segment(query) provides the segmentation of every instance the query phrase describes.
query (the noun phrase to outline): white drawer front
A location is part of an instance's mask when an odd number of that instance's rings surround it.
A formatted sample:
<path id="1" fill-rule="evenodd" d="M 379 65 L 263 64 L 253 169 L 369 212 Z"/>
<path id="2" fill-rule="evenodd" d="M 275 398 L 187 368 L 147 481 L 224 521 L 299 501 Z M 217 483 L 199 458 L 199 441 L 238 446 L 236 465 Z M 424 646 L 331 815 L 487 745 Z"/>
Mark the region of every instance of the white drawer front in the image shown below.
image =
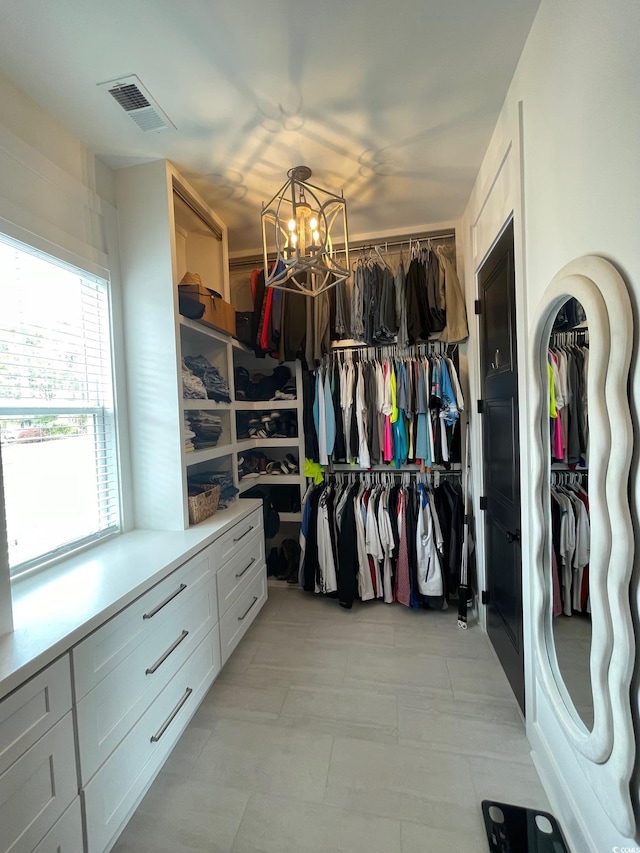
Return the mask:
<path id="1" fill-rule="evenodd" d="M 65 655 L 0 702 L 0 775 L 23 754 L 49 729 L 71 709 L 71 690 L 69 656 Z"/>
<path id="2" fill-rule="evenodd" d="M 118 747 L 83 790 L 86 815 L 88 846 L 89 853 L 101 853 L 120 832 L 212 683 L 220 669 L 220 651 L 218 630 L 216 626 L 193 653 Z"/>
<path id="3" fill-rule="evenodd" d="M 68 713 L 0 776 L 0 850 L 4 853 L 30 853 L 43 838 L 78 793 L 73 732 L 72 715 Z"/>
<path id="4" fill-rule="evenodd" d="M 73 659 L 76 702 L 84 696 L 123 660 L 150 634 L 162 623 L 170 618 L 191 586 L 204 576 L 211 572 L 209 561 L 212 545 L 178 569 L 130 605 L 77 646 L 72 653 Z"/>
<path id="5" fill-rule="evenodd" d="M 263 515 L 262 508 L 257 508 L 248 517 L 235 525 L 212 544 L 215 549 L 215 566 L 216 570 L 224 566 L 227 562 L 231 558 L 243 548 L 249 537 L 257 531 L 263 531 Z"/>
<path id="6" fill-rule="evenodd" d="M 220 620 L 220 627 L 222 660 L 223 666 L 267 599 L 266 565 L 262 564 L 252 571 L 250 579 L 243 591 Z"/>
<path id="7" fill-rule="evenodd" d="M 251 534 L 246 545 L 236 554 L 231 557 L 217 572 L 217 584 L 219 611 L 221 618 L 241 592 L 255 568 L 265 562 L 264 547 L 264 537 L 261 529 Z"/>
<path id="8" fill-rule="evenodd" d="M 77 704 L 81 781 L 84 785 L 125 736 L 184 662 L 217 622 L 217 608 L 214 579 L 209 575 L 204 575 L 188 588 L 180 599 L 180 605 L 114 669 Z"/>
<path id="9" fill-rule="evenodd" d="M 83 841 L 80 800 L 78 796 L 32 853 L 80 853 L 83 849 Z"/>

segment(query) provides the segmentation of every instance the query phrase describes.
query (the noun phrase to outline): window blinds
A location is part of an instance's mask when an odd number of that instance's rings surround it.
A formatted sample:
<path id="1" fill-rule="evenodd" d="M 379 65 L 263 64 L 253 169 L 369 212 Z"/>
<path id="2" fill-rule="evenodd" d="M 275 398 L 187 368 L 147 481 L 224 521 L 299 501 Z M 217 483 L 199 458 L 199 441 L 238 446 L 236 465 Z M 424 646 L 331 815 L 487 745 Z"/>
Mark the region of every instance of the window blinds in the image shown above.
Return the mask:
<path id="1" fill-rule="evenodd" d="M 13 576 L 75 547 L 118 530 L 120 520 L 119 491 L 111 364 L 108 283 L 0 237 L 0 429 L 10 567 Z"/>

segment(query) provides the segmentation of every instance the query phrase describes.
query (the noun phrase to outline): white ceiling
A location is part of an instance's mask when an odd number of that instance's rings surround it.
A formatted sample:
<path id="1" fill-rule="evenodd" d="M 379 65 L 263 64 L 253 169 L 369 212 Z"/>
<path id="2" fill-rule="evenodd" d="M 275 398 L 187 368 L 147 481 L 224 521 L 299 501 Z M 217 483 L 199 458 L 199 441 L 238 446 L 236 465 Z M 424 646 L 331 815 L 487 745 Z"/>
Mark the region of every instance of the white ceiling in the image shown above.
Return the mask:
<path id="1" fill-rule="evenodd" d="M 351 234 L 405 229 L 458 218 L 462 213 L 540 0 L 216 0 L 1 0 L 0 73 L 50 111 L 113 168 L 159 158 L 171 159 L 229 225 L 232 251 L 259 247 L 259 208 L 280 187 L 290 166 L 304 163 L 313 169 L 314 181 L 334 191 L 345 190 Z M 144 135 L 98 83 L 135 73 L 178 129 Z"/>

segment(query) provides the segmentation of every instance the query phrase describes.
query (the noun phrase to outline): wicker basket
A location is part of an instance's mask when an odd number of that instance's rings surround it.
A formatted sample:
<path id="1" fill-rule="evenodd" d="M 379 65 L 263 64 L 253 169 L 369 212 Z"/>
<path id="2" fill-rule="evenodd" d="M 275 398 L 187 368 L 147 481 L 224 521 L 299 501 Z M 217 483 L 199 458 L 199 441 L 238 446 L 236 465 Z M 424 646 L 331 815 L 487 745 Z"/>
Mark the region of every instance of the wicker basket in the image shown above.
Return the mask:
<path id="1" fill-rule="evenodd" d="M 188 504 L 189 524 L 195 525 L 214 515 L 217 511 L 221 489 L 220 486 L 199 485 L 189 484 L 188 489 Z"/>

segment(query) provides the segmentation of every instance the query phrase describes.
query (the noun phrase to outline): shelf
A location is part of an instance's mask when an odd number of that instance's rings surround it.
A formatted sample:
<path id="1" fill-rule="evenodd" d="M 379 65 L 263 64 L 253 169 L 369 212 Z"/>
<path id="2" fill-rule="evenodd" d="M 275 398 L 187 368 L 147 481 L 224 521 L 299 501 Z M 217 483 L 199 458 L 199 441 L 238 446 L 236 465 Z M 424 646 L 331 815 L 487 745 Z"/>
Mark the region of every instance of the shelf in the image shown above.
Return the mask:
<path id="1" fill-rule="evenodd" d="M 255 411 L 268 410 L 273 411 L 289 409 L 296 409 L 298 404 L 298 400 L 279 400 L 257 401 L 249 401 L 237 400 L 235 406 L 237 411 Z"/>
<path id="2" fill-rule="evenodd" d="M 300 440 L 296 437 L 292 438 L 257 438 L 241 439 L 238 442 L 238 449 L 255 449 L 265 447 L 285 447 L 298 448 Z"/>
<path id="3" fill-rule="evenodd" d="M 239 484 L 240 495 L 252 488 L 264 485 L 299 485 L 301 479 L 300 475 L 269 475 L 265 474 L 247 479 L 242 479 Z"/>
<path id="4" fill-rule="evenodd" d="M 254 354 L 254 350 L 248 346 L 242 343 L 235 338 L 232 338 L 231 342 L 234 349 L 244 352 L 248 354 Z"/>
<path id="5" fill-rule="evenodd" d="M 232 403 L 219 402 L 207 399 L 191 398 L 187 399 L 182 399 L 183 411 L 206 410 L 215 410 L 230 411 L 232 407 Z"/>
<path id="6" fill-rule="evenodd" d="M 235 445 L 229 444 L 193 451 L 185 454 L 187 467 L 204 462 L 220 458 L 232 454 L 235 449 Z"/>
<path id="7" fill-rule="evenodd" d="M 298 512 L 279 512 L 279 517 L 281 522 L 285 523 L 287 522 L 300 523 L 302 518 L 302 514 L 299 510 Z"/>
<path id="8" fill-rule="evenodd" d="M 180 315 L 180 326 L 182 330 L 186 330 L 189 334 L 194 333 L 199 336 L 210 341 L 214 341 L 221 346 L 227 346 L 232 339 L 229 335 Z"/>

